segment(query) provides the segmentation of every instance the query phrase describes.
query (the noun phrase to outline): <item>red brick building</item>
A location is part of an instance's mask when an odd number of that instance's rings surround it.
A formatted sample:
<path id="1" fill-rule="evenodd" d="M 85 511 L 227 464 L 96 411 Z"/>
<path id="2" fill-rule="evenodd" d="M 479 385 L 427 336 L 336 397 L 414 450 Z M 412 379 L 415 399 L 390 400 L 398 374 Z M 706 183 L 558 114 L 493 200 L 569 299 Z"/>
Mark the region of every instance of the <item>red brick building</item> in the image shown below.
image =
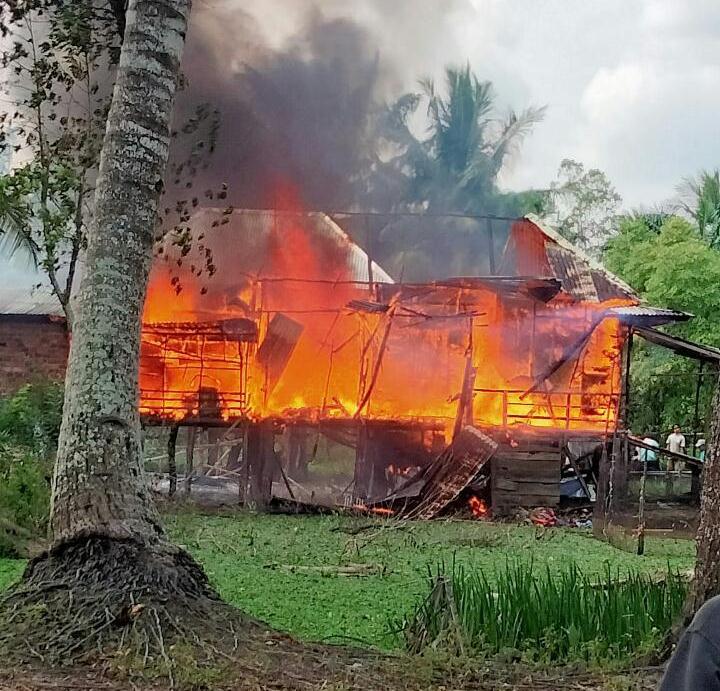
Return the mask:
<path id="1" fill-rule="evenodd" d="M 50 292 L 36 291 L 31 294 L 25 290 L 0 289 L 0 396 L 11 394 L 25 384 L 37 379 L 52 379 L 60 381 L 64 379 L 69 347 L 69 340 L 62 309 L 56 298 Z"/>

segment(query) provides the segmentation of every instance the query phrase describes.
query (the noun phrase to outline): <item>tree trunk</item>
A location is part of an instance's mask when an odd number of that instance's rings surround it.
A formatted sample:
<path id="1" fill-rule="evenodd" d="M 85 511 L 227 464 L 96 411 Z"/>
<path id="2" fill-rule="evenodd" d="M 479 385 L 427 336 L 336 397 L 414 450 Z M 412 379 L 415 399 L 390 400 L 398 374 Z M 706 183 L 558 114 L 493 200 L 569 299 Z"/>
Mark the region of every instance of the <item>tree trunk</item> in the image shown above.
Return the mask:
<path id="1" fill-rule="evenodd" d="M 166 668 L 171 685 L 177 664 L 170 656 L 175 641 L 205 658 L 227 640 L 227 628 L 245 621 L 240 613 L 221 603 L 200 566 L 187 553 L 166 540 L 144 473 L 138 409 L 138 369 L 141 317 L 156 222 L 156 210 L 168 154 L 170 117 L 191 0 L 130 0 L 124 43 L 103 147 L 96 190 L 95 221 L 89 232 L 85 272 L 80 288 L 67 375 L 64 410 L 52 491 L 50 550 L 29 562 L 21 582 L 0 596 L 0 659 L 24 663 L 36 657 L 48 665 L 69 664 L 94 651 L 117 651 L 119 659 Z"/>
<path id="2" fill-rule="evenodd" d="M 158 204 L 169 149 L 169 125 L 191 0 L 131 0 L 127 14 L 127 27 L 102 152 L 95 196 L 95 219 L 89 233 L 83 278 L 80 286 L 67 373 L 63 417 L 53 483 L 51 514 L 51 532 L 54 546 L 81 537 L 96 536 L 134 540 L 149 545 L 164 534 L 149 492 L 142 461 L 138 407 L 138 370 L 141 317 L 151 259 Z"/>
<path id="3" fill-rule="evenodd" d="M 712 408 L 713 414 L 703 474 L 703 483 L 701 497 L 701 514 L 697 537 L 697 558 L 693 586 L 687 602 L 686 613 L 689 618 L 708 599 L 720 593 L 720 378 L 716 384 Z"/>

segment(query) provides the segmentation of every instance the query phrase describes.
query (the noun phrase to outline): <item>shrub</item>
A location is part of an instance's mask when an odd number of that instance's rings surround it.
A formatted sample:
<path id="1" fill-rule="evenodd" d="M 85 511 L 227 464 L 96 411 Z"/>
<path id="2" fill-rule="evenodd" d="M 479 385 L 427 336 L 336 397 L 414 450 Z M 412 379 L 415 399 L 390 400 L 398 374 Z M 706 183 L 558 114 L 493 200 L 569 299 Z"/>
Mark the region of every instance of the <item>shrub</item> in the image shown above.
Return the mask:
<path id="1" fill-rule="evenodd" d="M 406 643 L 411 651 L 418 652 L 429 646 L 464 653 L 511 655 L 538 662 L 601 662 L 629 658 L 650 650 L 668 632 L 681 610 L 687 589 L 686 581 L 678 574 L 670 571 L 660 580 L 647 575 L 613 573 L 609 564 L 603 578 L 592 579 L 584 575 L 576 564 L 572 564 L 562 573 L 554 576 L 547 570 L 536 572 L 532 564 L 506 565 L 492 584 L 482 572 L 468 572 L 454 565 L 447 574 L 442 566 L 431 577 L 429 595 L 403 625 Z"/>
<path id="2" fill-rule="evenodd" d="M 0 442 L 0 557 L 14 557 L 23 555 L 27 540 L 42 536 L 46 529 L 49 512 L 51 461 L 29 450 L 9 446 Z"/>
<path id="3" fill-rule="evenodd" d="M 56 446 L 62 417 L 63 393 L 63 386 L 57 382 L 41 381 L 23 387 L 10 397 L 0 400 L 0 438 L 10 443 L 30 448 L 43 455 L 53 452 Z"/>
<path id="4" fill-rule="evenodd" d="M 25 386 L 12 396 L 0 401 L 0 556 L 18 556 L 23 553 L 28 540 L 42 536 L 46 528 L 49 511 L 50 489 L 50 479 L 54 454 L 56 447 L 62 413 L 62 386 L 55 383 L 41 382 Z"/>

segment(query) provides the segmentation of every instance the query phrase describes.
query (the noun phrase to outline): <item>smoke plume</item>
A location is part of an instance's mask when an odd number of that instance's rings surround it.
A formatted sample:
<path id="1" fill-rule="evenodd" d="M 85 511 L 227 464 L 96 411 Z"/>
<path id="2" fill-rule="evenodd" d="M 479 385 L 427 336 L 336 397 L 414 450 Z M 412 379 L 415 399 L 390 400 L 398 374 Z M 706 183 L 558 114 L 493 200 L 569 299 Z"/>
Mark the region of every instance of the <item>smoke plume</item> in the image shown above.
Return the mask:
<path id="1" fill-rule="evenodd" d="M 361 183 L 358 174 L 375 155 L 368 133 L 372 113 L 379 105 L 380 66 L 377 49 L 368 31 L 350 19 L 325 17 L 318 9 L 308 9 L 296 33 L 285 40 L 280 48 L 274 48 L 264 41 L 255 19 L 232 2 L 220 7 L 199 7 L 191 27 L 184 62 L 187 85 L 178 102 L 178 119 L 186 118 L 203 102 L 220 111 L 215 152 L 198 185 L 214 189 L 222 182 L 228 183 L 228 201 L 237 207 L 266 208 L 281 206 L 276 191 L 293 183 L 307 208 L 348 208 L 356 201 Z M 391 74 L 390 68 L 383 67 L 383 75 Z"/>

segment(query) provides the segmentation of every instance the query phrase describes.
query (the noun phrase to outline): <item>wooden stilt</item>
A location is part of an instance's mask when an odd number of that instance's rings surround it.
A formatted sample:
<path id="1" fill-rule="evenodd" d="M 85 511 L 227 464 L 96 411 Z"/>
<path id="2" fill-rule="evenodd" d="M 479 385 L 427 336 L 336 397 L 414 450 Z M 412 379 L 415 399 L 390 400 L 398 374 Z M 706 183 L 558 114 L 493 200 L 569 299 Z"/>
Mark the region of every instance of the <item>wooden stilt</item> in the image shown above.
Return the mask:
<path id="1" fill-rule="evenodd" d="M 172 497 L 175 495 L 177 487 L 177 476 L 176 453 L 177 440 L 179 427 L 178 425 L 173 425 L 170 430 L 168 441 L 168 463 L 169 487 L 168 496 Z"/>

